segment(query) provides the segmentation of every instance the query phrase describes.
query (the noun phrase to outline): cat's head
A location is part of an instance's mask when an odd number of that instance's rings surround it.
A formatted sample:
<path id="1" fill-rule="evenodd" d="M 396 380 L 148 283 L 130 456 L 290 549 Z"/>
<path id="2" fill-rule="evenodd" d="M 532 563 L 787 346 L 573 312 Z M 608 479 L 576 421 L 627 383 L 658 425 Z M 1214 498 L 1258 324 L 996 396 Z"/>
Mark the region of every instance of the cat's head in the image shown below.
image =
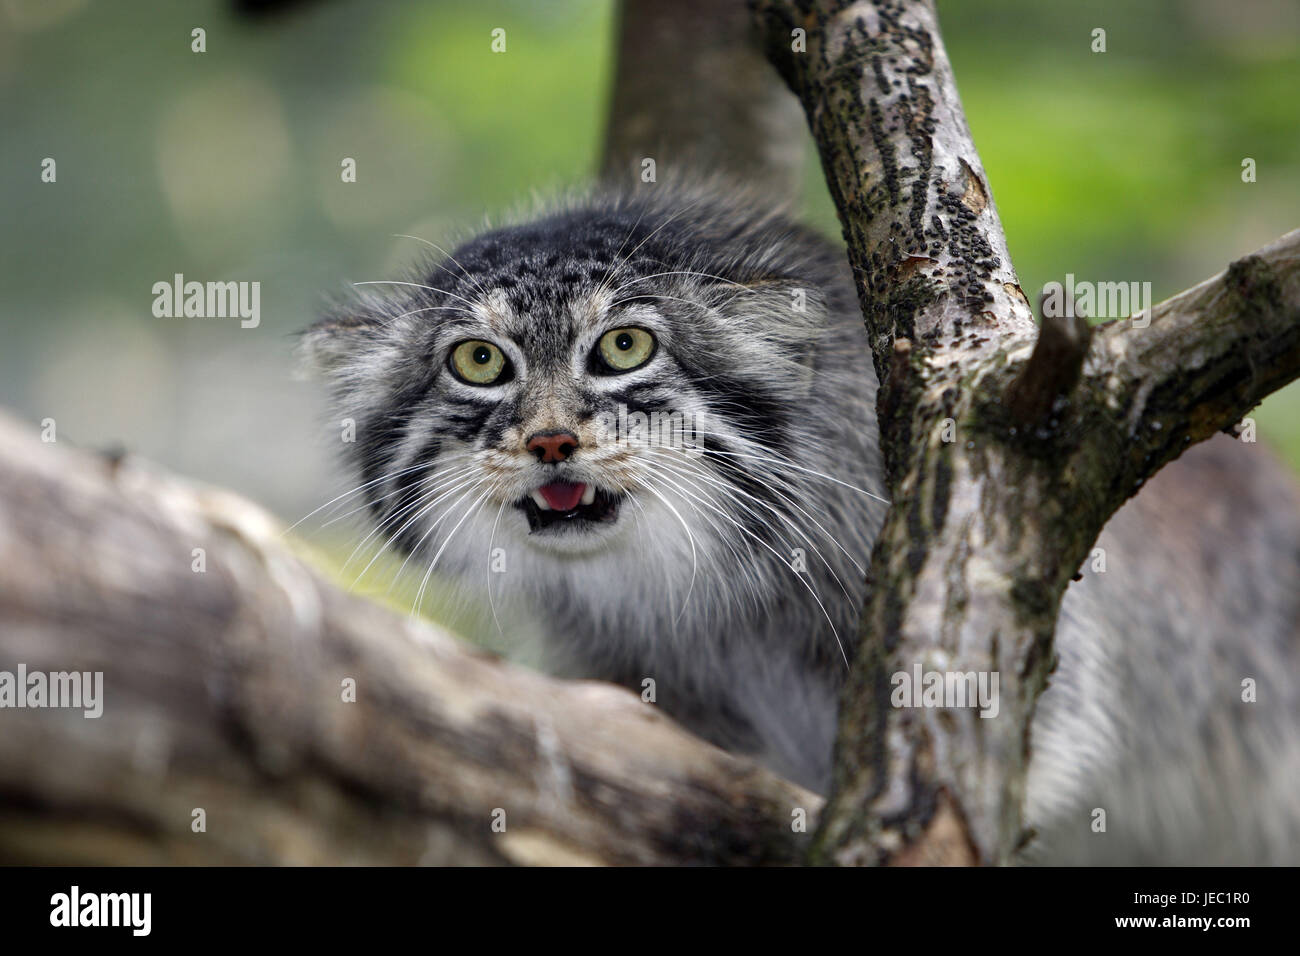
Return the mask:
<path id="1" fill-rule="evenodd" d="M 631 558 L 660 585 L 703 562 L 789 563 L 794 531 L 807 528 L 805 474 L 819 408 L 812 398 L 813 358 L 826 315 L 825 286 L 836 284 L 821 241 L 783 220 L 697 197 L 676 201 L 601 197 L 481 235 L 398 280 L 359 284 L 359 299 L 304 333 L 305 350 L 333 387 L 339 415 L 356 421 L 356 441 L 346 446 L 382 540 L 439 568 L 489 569 L 494 549 L 504 548 L 528 566 L 580 567 Z"/>

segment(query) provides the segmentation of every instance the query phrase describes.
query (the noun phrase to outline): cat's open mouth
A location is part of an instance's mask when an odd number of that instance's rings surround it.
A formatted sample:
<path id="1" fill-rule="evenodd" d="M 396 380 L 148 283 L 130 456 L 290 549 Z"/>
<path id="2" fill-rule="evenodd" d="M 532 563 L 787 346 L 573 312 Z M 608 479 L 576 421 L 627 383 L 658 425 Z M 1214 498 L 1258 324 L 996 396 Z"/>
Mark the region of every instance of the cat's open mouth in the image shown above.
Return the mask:
<path id="1" fill-rule="evenodd" d="M 544 533 L 551 529 L 580 527 L 588 523 L 612 522 L 617 516 L 622 495 L 604 491 L 591 484 L 562 481 L 555 481 L 538 487 L 518 503 L 528 519 L 530 533 Z"/>

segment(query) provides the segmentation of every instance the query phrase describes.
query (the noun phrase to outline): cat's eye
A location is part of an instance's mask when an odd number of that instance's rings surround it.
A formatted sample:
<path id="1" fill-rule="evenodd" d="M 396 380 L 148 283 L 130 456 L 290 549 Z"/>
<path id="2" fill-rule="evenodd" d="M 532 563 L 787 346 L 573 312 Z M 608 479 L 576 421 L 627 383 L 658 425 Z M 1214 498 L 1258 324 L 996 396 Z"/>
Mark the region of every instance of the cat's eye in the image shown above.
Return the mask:
<path id="1" fill-rule="evenodd" d="M 609 371 L 617 373 L 630 371 L 646 363 L 654 353 L 656 343 L 653 335 L 647 330 L 636 327 L 627 327 L 612 330 L 604 334 L 599 341 L 598 346 L 599 355 L 604 365 Z"/>
<path id="2" fill-rule="evenodd" d="M 489 342 L 478 340 L 467 340 L 456 345 L 450 354 L 449 363 L 452 370 L 460 379 L 470 384 L 484 386 L 496 383 L 502 376 L 506 369 L 507 364 L 505 356 L 498 347 Z"/>

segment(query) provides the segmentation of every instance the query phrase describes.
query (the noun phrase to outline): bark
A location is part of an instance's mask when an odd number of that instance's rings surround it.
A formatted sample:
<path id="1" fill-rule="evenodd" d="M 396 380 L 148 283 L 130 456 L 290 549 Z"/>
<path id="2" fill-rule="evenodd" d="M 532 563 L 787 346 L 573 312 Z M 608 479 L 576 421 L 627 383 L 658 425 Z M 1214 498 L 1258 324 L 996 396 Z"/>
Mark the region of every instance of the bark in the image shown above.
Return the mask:
<path id="1" fill-rule="evenodd" d="M 1063 592 L 1108 517 L 1158 469 L 1194 442 L 1233 425 L 1253 404 L 1300 372 L 1300 233 L 1293 233 L 1209 281 L 1139 317 L 1088 332 L 1079 322 L 1049 320 L 1040 337 L 1009 258 L 993 200 L 964 117 L 931 2 L 757 1 L 754 6 L 770 57 L 803 104 L 840 215 L 881 385 L 878 414 L 893 506 L 873 550 L 857 660 L 843 699 L 833 792 L 821 820 L 811 860 L 840 863 L 1004 863 L 1019 844 L 1029 723 L 1053 656 L 1053 629 Z M 982 720 L 974 708 L 919 710 L 890 707 L 891 674 L 910 671 L 917 661 L 928 670 L 999 673 L 1001 716 Z M 797 51 L 797 31 L 805 31 L 806 52 Z"/>
<path id="2" fill-rule="evenodd" d="M 602 166 L 607 179 L 638 182 L 644 158 L 656 160 L 658 178 L 709 173 L 725 181 L 740 181 L 762 190 L 763 195 L 790 200 L 797 196 L 801 182 L 806 142 L 800 106 L 762 55 L 753 26 L 742 0 L 625 0 L 620 6 L 616 66 Z"/>
<path id="3" fill-rule="evenodd" d="M 272 517 L 231 493 L 191 485 L 130 458 L 120 461 L 39 441 L 36 430 L 0 415 L 0 671 L 103 671 L 103 716 L 53 709 L 0 709 L 0 862 L 61 863 L 784 863 L 796 860 L 808 838 L 791 827 L 797 807 L 815 816 L 820 800 L 753 765 L 698 741 L 629 692 L 603 684 L 555 681 L 467 648 L 440 631 L 343 592 L 291 550 Z M 206 812 L 206 832 L 192 831 L 194 809 Z M 356 702 L 343 702 L 345 679 L 355 680 Z M 194 571 L 194 548 L 203 548 L 206 571 Z"/>

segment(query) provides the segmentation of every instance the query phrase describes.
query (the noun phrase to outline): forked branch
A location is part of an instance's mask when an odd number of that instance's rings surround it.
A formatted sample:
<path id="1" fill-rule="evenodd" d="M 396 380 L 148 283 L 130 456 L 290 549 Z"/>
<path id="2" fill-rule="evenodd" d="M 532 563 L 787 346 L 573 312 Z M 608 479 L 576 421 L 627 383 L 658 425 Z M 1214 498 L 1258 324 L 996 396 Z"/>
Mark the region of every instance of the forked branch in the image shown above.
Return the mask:
<path id="1" fill-rule="evenodd" d="M 1008 257 L 1002 229 L 960 103 L 929 0 L 754 0 L 770 59 L 802 101 L 843 226 L 881 386 L 877 407 L 893 506 L 873 550 L 857 660 L 843 699 L 835 785 L 814 846 L 813 861 L 849 863 L 1001 863 L 1020 843 L 1028 728 L 1051 661 L 1054 624 L 1065 587 L 1109 516 L 1148 478 L 1190 444 L 1230 425 L 1267 394 L 1300 373 L 1295 232 L 1146 316 L 1088 333 L 1079 322 L 1050 323 L 1040 338 Z M 890 707 L 890 677 L 917 664 L 928 670 L 997 673 L 1000 677 L 1000 716 L 983 720 L 975 709 L 915 710 Z"/>

